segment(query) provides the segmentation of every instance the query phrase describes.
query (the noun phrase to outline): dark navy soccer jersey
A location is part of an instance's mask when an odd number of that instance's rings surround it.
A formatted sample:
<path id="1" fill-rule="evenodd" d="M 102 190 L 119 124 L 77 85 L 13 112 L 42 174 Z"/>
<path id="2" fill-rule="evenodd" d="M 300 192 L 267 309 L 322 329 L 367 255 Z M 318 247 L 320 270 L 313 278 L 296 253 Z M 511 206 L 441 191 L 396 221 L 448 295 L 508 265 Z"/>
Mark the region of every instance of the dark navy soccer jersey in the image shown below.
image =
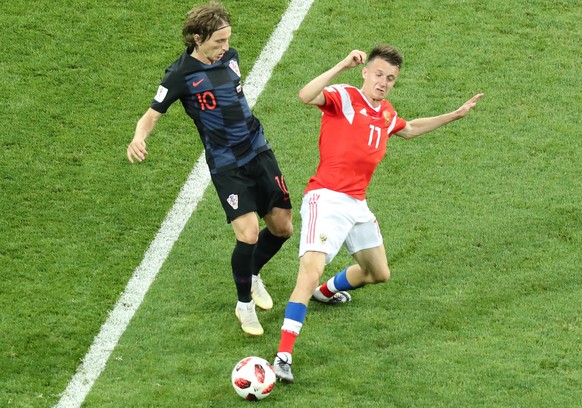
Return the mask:
<path id="1" fill-rule="evenodd" d="M 240 74 L 238 52 L 231 47 L 219 61 L 209 65 L 203 63 L 191 56 L 188 50 L 168 68 L 150 107 L 163 114 L 176 100 L 180 100 L 187 114 L 193 119 L 205 149 L 206 160 L 212 174 L 242 166 L 252 160 L 258 154 L 271 148 L 265 138 L 261 123 L 253 114 L 243 93 Z"/>

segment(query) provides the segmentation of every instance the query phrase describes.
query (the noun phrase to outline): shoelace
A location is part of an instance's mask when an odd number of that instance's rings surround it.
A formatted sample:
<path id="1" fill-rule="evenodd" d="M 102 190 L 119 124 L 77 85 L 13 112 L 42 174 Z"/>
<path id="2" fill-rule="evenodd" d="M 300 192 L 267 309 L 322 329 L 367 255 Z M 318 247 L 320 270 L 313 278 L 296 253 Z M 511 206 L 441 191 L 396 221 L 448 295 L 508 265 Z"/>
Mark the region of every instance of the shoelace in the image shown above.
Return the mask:
<path id="1" fill-rule="evenodd" d="M 289 363 L 287 359 L 285 357 L 285 361 L 282 357 L 278 356 L 277 355 L 276 363 L 279 367 L 283 368 L 287 368 L 291 366 L 292 364 L 293 363 Z"/>

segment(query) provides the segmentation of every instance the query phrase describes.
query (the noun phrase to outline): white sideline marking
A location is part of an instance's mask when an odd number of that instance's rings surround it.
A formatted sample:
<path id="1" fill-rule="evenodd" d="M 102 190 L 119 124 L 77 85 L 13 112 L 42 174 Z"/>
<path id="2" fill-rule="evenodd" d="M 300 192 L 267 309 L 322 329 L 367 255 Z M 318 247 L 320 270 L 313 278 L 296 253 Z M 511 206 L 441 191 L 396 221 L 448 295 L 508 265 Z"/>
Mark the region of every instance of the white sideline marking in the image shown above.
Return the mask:
<path id="1" fill-rule="evenodd" d="M 137 268 L 104 324 L 61 397 L 55 408 L 67 408 L 80 407 L 97 379 L 100 375 L 119 340 L 141 303 L 183 229 L 201 199 L 206 188 L 210 182 L 210 175 L 202 153 L 152 242 L 147 250 L 141 263 Z M 298 29 L 314 0 L 292 0 L 249 74 L 244 87 L 246 97 L 251 108 L 253 107 L 269 79 L 276 65 L 288 47 L 293 37 L 293 32 Z"/>

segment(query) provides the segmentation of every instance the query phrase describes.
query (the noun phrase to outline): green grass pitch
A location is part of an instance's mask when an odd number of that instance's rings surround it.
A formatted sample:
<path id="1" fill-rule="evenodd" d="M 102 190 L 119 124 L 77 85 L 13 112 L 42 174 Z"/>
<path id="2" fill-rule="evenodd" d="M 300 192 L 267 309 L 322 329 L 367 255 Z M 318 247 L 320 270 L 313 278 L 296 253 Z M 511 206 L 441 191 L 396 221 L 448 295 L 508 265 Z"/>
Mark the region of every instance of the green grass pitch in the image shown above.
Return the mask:
<path id="1" fill-rule="evenodd" d="M 285 304 L 295 283 L 302 189 L 317 164 L 318 109 L 302 105 L 296 96 L 302 85 L 356 48 L 368 50 L 378 42 L 391 42 L 402 51 L 405 61 L 398 83 L 389 98 L 401 117 L 409 119 L 451 111 L 479 91 L 486 95 L 466 118 L 411 142 L 394 137 L 369 189 L 369 203 L 382 228 L 393 279 L 352 293 L 355 301 L 342 307 L 311 306 L 295 351 L 295 385 L 280 385 L 260 404 L 277 407 L 582 407 L 582 167 L 580 67 L 581 3 L 574 0 L 389 1 L 316 0 L 254 107 L 280 162 L 295 205 L 295 235 L 262 273 L 276 305 L 271 311 L 259 313 L 266 334 L 259 338 L 244 337 L 234 316 L 235 293 L 229 266 L 233 237 L 212 188 L 208 189 L 86 400 L 84 407 L 237 407 L 245 404 L 230 387 L 230 372 L 237 361 L 250 354 L 272 359 L 276 350 Z M 179 104 L 170 109 L 149 139 L 147 162 L 131 166 L 124 155 L 138 119 L 150 104 L 165 67 L 182 52 L 181 25 L 190 2 L 87 0 L 8 2 L 0 3 L 0 299 L 0 407 L 54 407 L 145 252 L 202 150 L 198 135 Z M 289 3 L 281 0 L 251 2 L 224 0 L 233 15 L 232 46 L 240 50 L 242 75 L 246 77 Z M 326 270 L 326 278 L 352 261 L 341 253 Z M 356 70 L 341 75 L 337 82 L 361 83 Z"/>

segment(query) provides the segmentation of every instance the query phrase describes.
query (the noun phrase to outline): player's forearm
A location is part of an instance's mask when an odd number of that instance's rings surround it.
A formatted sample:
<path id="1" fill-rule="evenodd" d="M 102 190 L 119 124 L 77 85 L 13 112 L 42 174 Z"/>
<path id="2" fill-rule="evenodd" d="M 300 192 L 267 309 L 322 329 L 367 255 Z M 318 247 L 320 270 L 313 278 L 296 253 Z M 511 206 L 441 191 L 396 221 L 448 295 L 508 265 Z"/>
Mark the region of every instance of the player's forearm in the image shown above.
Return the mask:
<path id="1" fill-rule="evenodd" d="M 138 121 L 136 127 L 134 136 L 133 140 L 145 141 L 149 136 L 153 130 L 154 126 L 151 122 L 147 121 L 143 118 Z"/>
<path id="2" fill-rule="evenodd" d="M 455 111 L 449 113 L 433 117 L 420 118 L 412 120 L 408 122 L 410 126 L 410 130 L 407 134 L 402 136 L 408 139 L 416 137 L 430 132 L 451 122 L 461 118 L 461 116 Z"/>
<path id="3" fill-rule="evenodd" d="M 339 63 L 337 65 L 315 78 L 302 88 L 299 93 L 299 97 L 304 104 L 320 104 L 317 102 L 325 102 L 322 94 L 322 90 L 326 87 L 344 71 L 348 69 Z"/>
<path id="4" fill-rule="evenodd" d="M 136 126 L 134 140 L 145 141 L 149 136 L 152 132 L 159 118 L 157 115 L 152 115 L 148 110 L 139 120 Z"/>
<path id="5" fill-rule="evenodd" d="M 151 109 L 141 117 L 136 126 L 134 137 L 128 147 L 127 152 L 128 160 L 133 164 L 135 159 L 140 162 L 144 160 L 147 154 L 146 145 L 145 141 L 152 131 L 160 115 L 156 113 L 152 114 Z"/>

